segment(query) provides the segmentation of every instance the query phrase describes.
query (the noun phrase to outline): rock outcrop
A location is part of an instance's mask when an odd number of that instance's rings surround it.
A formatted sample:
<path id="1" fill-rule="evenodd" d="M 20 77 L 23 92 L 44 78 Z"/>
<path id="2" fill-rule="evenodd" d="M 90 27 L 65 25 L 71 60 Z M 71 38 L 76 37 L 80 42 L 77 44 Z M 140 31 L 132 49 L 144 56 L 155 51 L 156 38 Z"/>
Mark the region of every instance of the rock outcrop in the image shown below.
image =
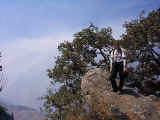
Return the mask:
<path id="1" fill-rule="evenodd" d="M 0 120 L 14 120 L 14 118 L 13 114 L 11 115 L 6 111 L 2 109 L 0 109 Z"/>
<path id="2" fill-rule="evenodd" d="M 82 91 L 82 93 L 90 107 L 90 109 L 96 113 L 97 113 L 100 118 L 100 119 L 109 120 L 160 120 L 160 100 L 158 97 L 154 96 L 143 96 L 135 91 L 134 89 L 128 88 L 124 88 L 124 92 L 123 94 L 119 94 L 111 91 L 111 84 L 109 80 L 109 74 L 111 73 L 104 72 L 102 69 L 98 68 L 97 69 L 89 71 L 82 79 L 81 87 Z"/>

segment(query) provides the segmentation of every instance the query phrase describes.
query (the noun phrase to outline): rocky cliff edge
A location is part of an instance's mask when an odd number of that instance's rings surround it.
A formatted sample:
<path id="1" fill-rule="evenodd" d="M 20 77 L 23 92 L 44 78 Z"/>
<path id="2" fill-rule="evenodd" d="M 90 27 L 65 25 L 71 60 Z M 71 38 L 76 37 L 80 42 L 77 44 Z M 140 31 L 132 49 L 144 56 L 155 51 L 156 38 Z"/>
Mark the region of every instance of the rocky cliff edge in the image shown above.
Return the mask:
<path id="1" fill-rule="evenodd" d="M 152 95 L 150 96 L 144 96 L 138 93 L 133 89 L 125 87 L 124 89 L 124 93 L 123 94 L 119 94 L 111 91 L 111 84 L 109 80 L 109 77 L 110 73 L 106 72 L 99 68 L 98 68 L 88 72 L 82 79 L 81 87 L 82 91 L 82 93 L 90 107 L 90 109 L 100 116 L 99 118 L 101 119 L 108 120 L 160 120 L 160 98 L 157 97 Z"/>

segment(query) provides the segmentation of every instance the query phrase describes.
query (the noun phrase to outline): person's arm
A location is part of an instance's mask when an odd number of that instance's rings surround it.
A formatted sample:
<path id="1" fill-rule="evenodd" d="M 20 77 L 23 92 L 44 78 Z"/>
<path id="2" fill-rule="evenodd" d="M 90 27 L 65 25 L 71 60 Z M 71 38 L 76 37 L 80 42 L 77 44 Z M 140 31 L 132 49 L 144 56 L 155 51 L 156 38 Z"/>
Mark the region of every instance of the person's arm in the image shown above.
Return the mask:
<path id="1" fill-rule="evenodd" d="M 126 71 L 126 63 L 127 65 L 126 60 L 126 52 L 123 48 L 122 53 L 122 57 L 123 61 L 124 71 Z"/>
<path id="2" fill-rule="evenodd" d="M 113 51 L 112 49 L 110 60 L 110 73 L 112 71 L 112 67 L 113 59 L 114 55 L 113 57 Z"/>

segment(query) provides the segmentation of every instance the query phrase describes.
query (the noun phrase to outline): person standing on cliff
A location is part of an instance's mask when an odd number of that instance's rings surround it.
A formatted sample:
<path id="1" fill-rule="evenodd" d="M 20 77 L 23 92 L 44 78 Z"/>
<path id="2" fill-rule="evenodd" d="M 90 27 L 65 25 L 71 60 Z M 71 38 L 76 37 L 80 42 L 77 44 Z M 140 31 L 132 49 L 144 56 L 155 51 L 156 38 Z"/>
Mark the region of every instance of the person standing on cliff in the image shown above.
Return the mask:
<path id="1" fill-rule="evenodd" d="M 118 91 L 123 92 L 123 88 L 125 73 L 127 71 L 126 62 L 126 54 L 124 49 L 120 47 L 118 40 L 117 42 L 116 40 L 114 44 L 113 48 L 114 47 L 111 53 L 110 66 L 110 70 L 111 74 L 110 79 L 112 84 L 113 92 L 117 92 Z M 115 80 L 117 76 L 117 73 L 119 73 L 120 79 L 120 83 L 118 87 Z"/>

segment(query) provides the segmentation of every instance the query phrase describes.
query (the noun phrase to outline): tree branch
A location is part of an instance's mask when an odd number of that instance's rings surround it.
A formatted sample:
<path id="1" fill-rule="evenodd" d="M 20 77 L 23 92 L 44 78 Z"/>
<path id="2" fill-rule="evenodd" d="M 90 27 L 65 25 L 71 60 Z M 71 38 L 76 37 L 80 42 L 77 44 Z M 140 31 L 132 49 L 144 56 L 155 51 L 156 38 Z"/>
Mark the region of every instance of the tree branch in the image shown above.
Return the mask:
<path id="1" fill-rule="evenodd" d="M 160 61 L 156 58 L 155 57 L 153 53 L 155 51 L 152 50 L 151 52 L 153 59 L 158 65 L 160 68 Z"/>
<path id="2" fill-rule="evenodd" d="M 107 61 L 109 61 L 109 56 L 106 57 L 101 48 L 98 48 L 100 52 L 100 53 L 103 57 L 106 64 L 107 64 Z"/>

